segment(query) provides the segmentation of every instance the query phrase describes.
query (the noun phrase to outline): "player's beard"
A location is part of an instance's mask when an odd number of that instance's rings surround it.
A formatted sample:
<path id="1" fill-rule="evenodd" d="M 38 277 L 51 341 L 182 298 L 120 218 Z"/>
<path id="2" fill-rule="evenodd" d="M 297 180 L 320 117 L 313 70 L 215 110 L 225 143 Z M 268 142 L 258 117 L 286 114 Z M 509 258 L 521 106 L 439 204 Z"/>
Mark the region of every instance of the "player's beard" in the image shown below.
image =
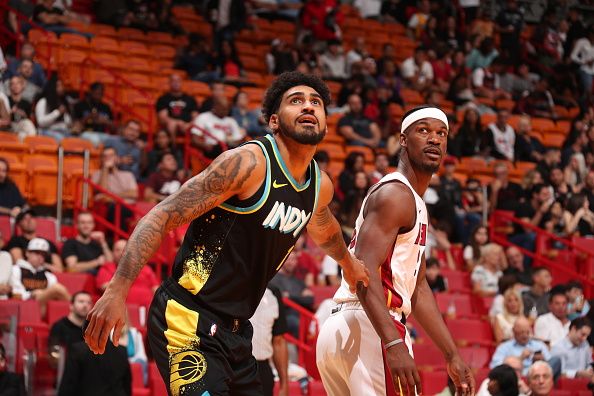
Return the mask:
<path id="1" fill-rule="evenodd" d="M 319 123 L 318 125 L 305 126 L 304 128 L 301 128 L 305 131 L 301 133 L 296 132 L 296 127 L 291 125 L 286 124 L 281 118 L 279 121 L 280 126 L 279 130 L 282 135 L 288 137 L 301 144 L 308 145 L 316 145 L 320 143 L 324 138 L 326 133 L 325 129 L 319 132 L 316 131 L 316 127 L 319 127 Z"/>
<path id="2" fill-rule="evenodd" d="M 414 156 L 409 155 L 409 160 L 413 166 L 414 168 L 419 169 L 424 172 L 432 174 L 437 172 L 439 170 L 441 161 L 438 163 L 432 163 L 424 162 L 422 158 L 420 159 Z M 424 155 L 424 153 L 421 154 Z"/>

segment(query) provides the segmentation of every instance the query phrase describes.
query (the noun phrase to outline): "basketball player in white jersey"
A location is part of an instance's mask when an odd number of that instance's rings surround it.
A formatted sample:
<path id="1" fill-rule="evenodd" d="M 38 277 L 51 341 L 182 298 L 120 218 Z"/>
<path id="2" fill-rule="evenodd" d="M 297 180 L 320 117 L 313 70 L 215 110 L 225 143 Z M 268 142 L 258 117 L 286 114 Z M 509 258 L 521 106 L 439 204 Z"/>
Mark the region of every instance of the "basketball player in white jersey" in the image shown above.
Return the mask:
<path id="1" fill-rule="evenodd" d="M 362 205 L 350 246 L 351 251 L 368 266 L 370 273 L 369 287 L 359 287 L 357 294 L 350 293 L 347 285 L 343 283 L 333 298 L 337 304 L 331 316 L 322 326 L 317 343 L 317 364 L 328 396 L 351 396 L 394 395 L 397 389 L 403 395 L 421 394 L 420 378 L 412 356 L 411 341 L 405 325 L 407 316 L 411 313 L 442 352 L 446 360 L 448 372 L 456 386 L 458 395 L 473 395 L 475 386 L 472 372 L 462 360 L 441 316 L 425 277 L 425 258 L 424 253 L 428 224 L 427 210 L 422 198 L 433 173 L 437 171 L 446 152 L 448 129 L 447 116 L 437 108 L 424 106 L 409 111 L 402 119 L 400 141 L 403 150 L 397 171 L 385 176 L 371 188 Z"/>

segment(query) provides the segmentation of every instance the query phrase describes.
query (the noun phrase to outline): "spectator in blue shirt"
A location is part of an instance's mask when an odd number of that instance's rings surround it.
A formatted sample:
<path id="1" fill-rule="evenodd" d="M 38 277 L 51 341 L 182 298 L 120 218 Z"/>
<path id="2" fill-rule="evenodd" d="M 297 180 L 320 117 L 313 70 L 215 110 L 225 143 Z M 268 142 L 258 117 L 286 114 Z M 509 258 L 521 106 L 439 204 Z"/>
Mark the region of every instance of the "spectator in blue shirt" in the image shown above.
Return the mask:
<path id="1" fill-rule="evenodd" d="M 523 368 L 522 374 L 526 375 L 530 366 L 536 361 L 543 360 L 550 364 L 556 377 L 560 373 L 561 367 L 561 360 L 557 357 L 552 357 L 546 344 L 539 340 L 532 338 L 532 331 L 530 323 L 527 318 L 519 317 L 514 324 L 513 330 L 514 338 L 500 344 L 495 351 L 489 366 L 491 368 L 496 367 L 503 363 L 504 359 L 509 356 L 516 356 L 522 358 Z"/>
<path id="2" fill-rule="evenodd" d="M 105 143 L 105 148 L 110 147 L 115 149 L 119 158 L 118 169 L 132 172 L 138 181 L 140 174 L 140 163 L 142 151 L 145 143 L 139 139 L 141 131 L 141 124 L 136 120 L 130 119 L 123 128 L 120 136 L 114 136 L 107 139 Z"/>
<path id="3" fill-rule="evenodd" d="M 239 125 L 244 130 L 244 134 L 246 134 L 253 138 L 259 137 L 267 134 L 267 130 L 259 109 L 249 109 L 249 98 L 247 93 L 239 90 L 234 99 L 234 105 L 231 111 L 231 116 Z"/>

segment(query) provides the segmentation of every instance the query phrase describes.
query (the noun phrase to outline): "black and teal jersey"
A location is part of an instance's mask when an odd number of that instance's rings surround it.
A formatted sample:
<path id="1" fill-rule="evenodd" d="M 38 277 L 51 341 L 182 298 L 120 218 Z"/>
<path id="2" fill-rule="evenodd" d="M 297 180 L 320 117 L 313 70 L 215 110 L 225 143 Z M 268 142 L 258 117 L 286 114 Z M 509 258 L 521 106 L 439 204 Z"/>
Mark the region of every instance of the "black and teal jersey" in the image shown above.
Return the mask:
<path id="1" fill-rule="evenodd" d="M 299 236 L 303 231 L 316 208 L 320 189 L 321 175 L 316 163 L 313 159 L 308 168 L 305 182 L 301 185 L 294 180 L 283 161 L 274 138 L 269 135 L 245 144 L 258 144 L 264 153 L 266 164 L 266 177 L 258 191 L 252 197 L 241 201 L 234 197 L 196 219 L 190 224 L 174 263 L 173 274 L 175 281 L 190 293 L 197 304 L 218 314 L 239 319 L 249 319 L 256 309 L 269 281 L 278 271 L 292 250 Z"/>

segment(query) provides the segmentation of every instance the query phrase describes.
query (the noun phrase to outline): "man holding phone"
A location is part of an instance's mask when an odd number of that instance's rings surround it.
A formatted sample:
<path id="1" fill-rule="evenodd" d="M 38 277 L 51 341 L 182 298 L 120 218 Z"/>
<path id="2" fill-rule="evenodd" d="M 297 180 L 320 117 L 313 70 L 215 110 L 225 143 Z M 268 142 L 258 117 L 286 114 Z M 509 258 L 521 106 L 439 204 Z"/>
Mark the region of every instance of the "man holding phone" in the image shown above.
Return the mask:
<path id="1" fill-rule="evenodd" d="M 522 361 L 523 367 L 522 374 L 526 375 L 530 366 L 536 361 L 542 360 L 548 362 L 553 369 L 555 377 L 560 373 L 561 367 L 561 360 L 557 357 L 552 357 L 546 344 L 539 340 L 532 338 L 532 331 L 530 323 L 527 318 L 521 317 L 515 321 L 513 328 L 514 338 L 500 344 L 493 355 L 489 367 L 493 368 L 503 363 L 504 359 L 509 356 L 518 356 Z"/>

